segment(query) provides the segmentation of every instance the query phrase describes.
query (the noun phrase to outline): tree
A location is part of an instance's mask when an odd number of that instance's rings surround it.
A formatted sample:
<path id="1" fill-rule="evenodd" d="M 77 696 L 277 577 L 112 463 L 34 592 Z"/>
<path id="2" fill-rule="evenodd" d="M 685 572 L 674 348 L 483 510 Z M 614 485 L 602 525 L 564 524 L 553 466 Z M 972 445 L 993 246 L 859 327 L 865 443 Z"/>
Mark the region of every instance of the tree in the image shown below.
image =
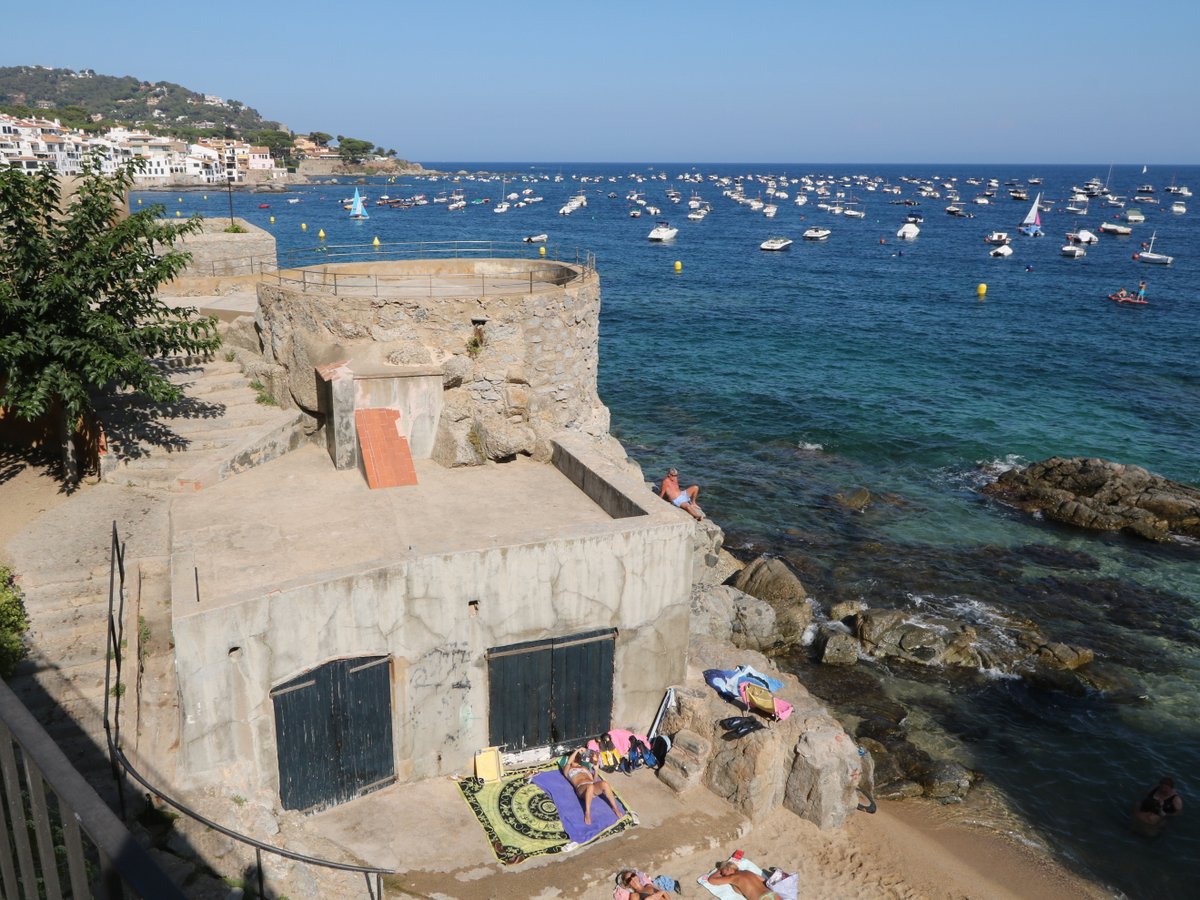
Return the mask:
<path id="1" fill-rule="evenodd" d="M 333 136 L 327 133 L 315 131 L 308 135 L 309 139 L 319 146 L 326 146 Z"/>
<path id="2" fill-rule="evenodd" d="M 293 138 L 289 133 L 276 130 L 263 130 L 249 134 L 248 139 L 253 143 L 266 147 L 273 159 L 285 159 L 291 156 Z"/>
<path id="3" fill-rule="evenodd" d="M 350 163 L 360 163 L 365 156 L 370 153 L 374 142 L 346 137 L 339 137 L 339 154 L 344 161 Z"/>
<path id="4" fill-rule="evenodd" d="M 157 288 L 183 271 L 191 255 L 172 248 L 180 237 L 201 229 L 199 216 L 181 223 L 159 218 L 163 207 L 151 207 L 124 218 L 121 214 L 138 162 L 129 163 L 110 176 L 101 173 L 102 155 L 87 157 L 74 196 L 65 202 L 58 177 L 48 167 L 30 175 L 11 167 L 0 171 L 0 408 L 27 422 L 57 413 L 65 480 L 78 480 L 78 466 L 72 440 L 83 419 L 93 414 L 95 394 L 128 387 L 158 402 L 177 402 L 181 392 L 152 364 L 150 359 L 178 353 L 210 353 L 220 345 L 215 318 L 198 316 L 193 309 L 172 309 L 158 299 Z"/>

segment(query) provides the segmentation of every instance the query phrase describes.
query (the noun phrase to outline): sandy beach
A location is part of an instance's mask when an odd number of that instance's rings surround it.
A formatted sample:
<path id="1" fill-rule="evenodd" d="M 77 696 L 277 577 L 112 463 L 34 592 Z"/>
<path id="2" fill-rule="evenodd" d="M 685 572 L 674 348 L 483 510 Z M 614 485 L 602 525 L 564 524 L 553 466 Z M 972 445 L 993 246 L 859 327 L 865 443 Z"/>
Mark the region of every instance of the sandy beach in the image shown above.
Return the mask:
<path id="1" fill-rule="evenodd" d="M 1017 836 L 1023 830 L 1015 826 L 1008 835 L 978 823 L 1001 821 L 999 800 L 986 787 L 974 790 L 965 803 L 946 807 L 924 799 L 880 803 L 876 815 L 855 814 L 842 830 L 824 831 L 780 808 L 740 838 L 740 848 L 757 863 L 800 873 L 804 896 L 827 898 L 966 898 L 1006 900 L 1010 898 L 1108 897 L 1114 894 L 1076 874 L 1044 850 Z M 69 498 L 44 468 L 11 453 L 5 454 L 0 493 L 0 562 L 4 562 L 3 547 L 33 519 Z M 618 841 L 603 844 L 576 858 L 526 874 L 541 883 L 537 897 L 609 896 L 609 889 L 572 882 L 571 871 L 579 862 L 594 871 L 597 851 L 619 866 L 623 849 Z M 682 832 L 675 852 L 663 869 L 684 884 L 685 895 L 706 896 L 694 879 L 711 867 L 721 853 Z M 522 892 L 533 885 L 522 879 Z M 472 896 L 470 889 L 452 895 Z"/>

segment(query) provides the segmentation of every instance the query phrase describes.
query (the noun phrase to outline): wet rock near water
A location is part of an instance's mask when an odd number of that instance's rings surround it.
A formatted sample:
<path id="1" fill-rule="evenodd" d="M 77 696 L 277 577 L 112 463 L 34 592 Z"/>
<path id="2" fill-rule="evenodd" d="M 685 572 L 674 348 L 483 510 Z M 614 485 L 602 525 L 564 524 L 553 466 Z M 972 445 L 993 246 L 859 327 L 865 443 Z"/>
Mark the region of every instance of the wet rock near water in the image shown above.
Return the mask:
<path id="1" fill-rule="evenodd" d="M 1098 459 L 1053 457 L 1024 468 L 1007 471 L 982 491 L 1029 512 L 1039 512 L 1051 520 L 1088 529 L 1132 534 L 1152 541 L 1167 542 L 1180 535 L 1200 540 L 1200 489 L 1152 474 L 1143 468 Z"/>

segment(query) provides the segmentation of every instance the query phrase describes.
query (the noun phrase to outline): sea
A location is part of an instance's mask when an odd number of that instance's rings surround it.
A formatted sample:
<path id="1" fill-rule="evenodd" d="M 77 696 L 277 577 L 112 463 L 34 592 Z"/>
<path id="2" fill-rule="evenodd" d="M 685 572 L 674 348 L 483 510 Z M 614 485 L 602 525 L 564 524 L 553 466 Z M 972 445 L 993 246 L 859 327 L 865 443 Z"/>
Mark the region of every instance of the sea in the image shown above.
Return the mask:
<path id="1" fill-rule="evenodd" d="M 1200 545 L 1162 544 L 1062 527 L 1009 508 L 979 493 L 1002 470 L 1055 455 L 1097 457 L 1137 465 L 1190 485 L 1200 482 L 1200 197 L 1182 214 L 1170 213 L 1170 184 L 1200 189 L 1198 166 L 980 164 L 972 165 L 631 163 L 627 164 L 454 162 L 426 163 L 444 173 L 494 173 L 498 180 L 403 178 L 306 185 L 289 194 L 144 192 L 133 202 L 165 205 L 168 214 L 238 215 L 270 231 L 293 261 L 350 246 L 457 240 L 511 242 L 546 232 L 550 255 L 594 254 L 602 284 L 600 395 L 612 411 L 612 431 L 653 480 L 676 465 L 737 555 L 775 554 L 796 566 L 821 617 L 834 601 L 859 599 L 873 606 L 978 616 L 1001 611 L 1026 616 L 1056 640 L 1092 648 L 1114 690 L 1065 690 L 993 673 L 930 671 L 862 661 L 931 752 L 966 764 L 1000 802 L 992 813 L 975 810 L 975 824 L 1007 830 L 1131 898 L 1189 893 L 1200 868 Z M 1085 216 L 1064 212 L 1071 189 L 1096 177 L 1146 215 L 1128 237 L 1101 235 L 1080 260 L 1062 257 L 1065 234 L 1123 214 L 1093 199 Z M 1164 775 L 1172 776 L 1189 807 L 1154 839 L 1130 830 L 1131 808 Z M 853 727 L 861 674 L 841 676 L 799 654 L 786 662 Z M 793 202 L 804 175 L 857 202 L 867 217 L 852 219 Z M 772 220 L 725 196 L 717 178 L 742 179 L 744 195 L 769 201 L 767 176 L 788 194 Z M 434 196 L 462 188 L 467 208 L 451 213 L 443 203 L 398 210 L 373 205 L 378 197 Z M 1041 214 L 1044 238 L 1016 234 L 1038 191 L 1052 209 Z M 997 229 L 1013 236 L 1010 258 L 990 258 L 984 236 Z M 1147 305 L 1117 304 L 1106 296 L 1145 279 Z M 368 198 L 369 220 L 350 220 L 342 207 L 356 185 Z M 1154 236 L 1154 250 L 1175 257 L 1171 266 L 1144 265 L 1133 257 Z M 496 215 L 502 191 L 545 199 Z M 896 231 L 913 212 L 924 216 L 916 241 L 898 241 Z M 680 229 L 669 243 L 647 241 L 657 217 Z M 947 215 L 946 184 L 957 189 L 970 218 Z M 849 509 L 837 499 L 862 487 L 872 496 L 865 509 Z M 786 252 L 763 252 L 758 246 L 771 235 L 795 239 Z M 693 194 L 713 207 L 702 222 L 686 219 Z M 1010 200 L 1007 183 L 1033 180 L 1027 201 Z M 631 217 L 633 191 L 662 213 Z M 990 178 L 1001 185 L 988 205 L 972 203 Z M 581 190 L 588 204 L 568 216 L 558 210 Z M 832 229 L 825 242 L 800 238 L 814 224 Z M 943 196 L 918 197 L 921 182 Z"/>

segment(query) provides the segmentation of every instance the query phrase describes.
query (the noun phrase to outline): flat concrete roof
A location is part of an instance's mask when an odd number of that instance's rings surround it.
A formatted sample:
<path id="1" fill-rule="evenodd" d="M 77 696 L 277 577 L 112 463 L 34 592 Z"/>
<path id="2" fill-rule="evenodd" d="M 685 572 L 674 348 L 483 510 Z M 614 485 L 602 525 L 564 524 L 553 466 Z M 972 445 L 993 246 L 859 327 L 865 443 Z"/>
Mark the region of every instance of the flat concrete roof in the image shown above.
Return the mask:
<path id="1" fill-rule="evenodd" d="M 323 446 L 309 445 L 191 495 L 182 495 L 173 502 L 171 550 L 174 565 L 181 569 L 192 555 L 199 579 L 199 602 L 189 602 L 183 613 L 207 609 L 298 584 L 422 556 L 545 541 L 559 537 L 681 522 L 667 503 L 647 516 L 615 520 L 555 467 L 520 457 L 509 463 L 447 469 L 428 459 L 416 459 L 417 486 L 370 490 L 360 470 L 336 470 Z M 176 573 L 176 592 L 192 600 L 191 580 Z"/>

